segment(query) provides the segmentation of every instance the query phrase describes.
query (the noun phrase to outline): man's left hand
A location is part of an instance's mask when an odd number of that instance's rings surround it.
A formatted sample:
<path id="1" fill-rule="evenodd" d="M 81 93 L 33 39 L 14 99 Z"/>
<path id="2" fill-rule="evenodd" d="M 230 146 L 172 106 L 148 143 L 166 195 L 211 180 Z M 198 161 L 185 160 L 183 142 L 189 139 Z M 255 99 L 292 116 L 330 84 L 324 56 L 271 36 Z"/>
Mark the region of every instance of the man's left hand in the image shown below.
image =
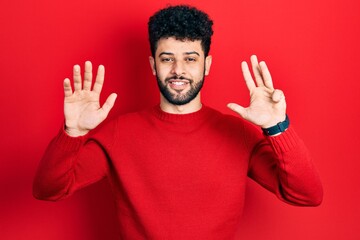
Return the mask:
<path id="1" fill-rule="evenodd" d="M 274 89 L 272 79 L 269 71 L 266 65 L 262 60 L 259 64 L 256 56 L 252 55 L 250 59 L 251 61 L 252 69 L 255 80 L 255 82 L 252 77 L 247 63 L 244 60 L 241 65 L 245 82 L 250 93 L 250 105 L 246 108 L 234 103 L 229 103 L 228 107 L 239 114 L 243 118 L 263 128 L 271 127 L 285 120 L 286 116 L 286 103 L 284 93 L 278 89 Z"/>

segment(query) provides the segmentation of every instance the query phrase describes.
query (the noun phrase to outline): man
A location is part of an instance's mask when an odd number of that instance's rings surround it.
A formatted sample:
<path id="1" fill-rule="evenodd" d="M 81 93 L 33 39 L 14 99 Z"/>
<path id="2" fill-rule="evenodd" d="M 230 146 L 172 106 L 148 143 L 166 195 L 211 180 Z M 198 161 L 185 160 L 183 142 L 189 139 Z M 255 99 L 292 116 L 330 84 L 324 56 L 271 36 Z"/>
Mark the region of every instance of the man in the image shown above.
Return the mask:
<path id="1" fill-rule="evenodd" d="M 205 76 L 209 74 L 212 60 L 209 54 L 212 32 L 212 22 L 205 13 L 189 6 L 173 6 L 161 10 L 149 19 L 149 37 L 152 55 L 149 60 L 160 90 L 160 104 L 150 109 L 123 115 L 96 128 L 106 117 L 115 102 L 116 94 L 111 94 L 101 108 L 99 98 L 104 79 L 104 66 L 99 66 L 95 82 L 92 90 L 92 67 L 90 62 L 85 62 L 85 73 L 82 81 L 79 65 L 74 66 L 74 92 L 71 87 L 69 78 L 64 81 L 64 101 L 65 125 L 50 144 L 40 165 L 34 183 L 34 194 L 36 198 L 55 201 L 69 196 L 77 190 L 107 176 L 115 195 L 122 239 L 233 239 L 241 216 L 247 175 L 288 203 L 303 206 L 317 206 L 322 200 L 322 187 L 306 148 L 293 129 L 286 115 L 286 104 L 283 92 L 274 88 L 270 74 L 264 61 L 259 63 L 255 55 L 251 57 L 252 70 L 255 77 L 255 82 L 245 61 L 242 65 L 243 75 L 251 97 L 249 107 L 245 108 L 233 103 L 227 105 L 242 117 L 236 117 L 223 114 L 202 104 L 200 92 Z M 262 134 L 254 125 L 264 130 Z"/>

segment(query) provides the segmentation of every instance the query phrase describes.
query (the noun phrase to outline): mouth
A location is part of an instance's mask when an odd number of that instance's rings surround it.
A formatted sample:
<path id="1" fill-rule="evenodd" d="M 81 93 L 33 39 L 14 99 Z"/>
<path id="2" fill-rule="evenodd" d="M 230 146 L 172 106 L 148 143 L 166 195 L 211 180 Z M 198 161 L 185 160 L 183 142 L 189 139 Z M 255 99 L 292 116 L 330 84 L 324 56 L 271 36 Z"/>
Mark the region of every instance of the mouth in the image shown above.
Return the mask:
<path id="1" fill-rule="evenodd" d="M 171 79 L 167 81 L 170 88 L 173 89 L 177 91 L 181 91 L 187 88 L 187 87 L 190 83 L 190 81 L 186 79 Z"/>

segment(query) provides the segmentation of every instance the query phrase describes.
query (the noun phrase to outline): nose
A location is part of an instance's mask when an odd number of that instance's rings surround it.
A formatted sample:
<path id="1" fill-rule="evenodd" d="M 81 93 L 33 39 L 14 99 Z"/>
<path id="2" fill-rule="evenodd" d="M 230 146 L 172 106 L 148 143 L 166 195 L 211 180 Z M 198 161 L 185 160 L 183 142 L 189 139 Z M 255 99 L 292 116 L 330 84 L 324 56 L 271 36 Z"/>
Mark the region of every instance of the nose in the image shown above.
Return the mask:
<path id="1" fill-rule="evenodd" d="M 180 76 L 185 74 L 185 68 L 183 64 L 184 63 L 178 62 L 180 61 L 175 61 L 172 66 L 171 73 L 175 75 Z"/>

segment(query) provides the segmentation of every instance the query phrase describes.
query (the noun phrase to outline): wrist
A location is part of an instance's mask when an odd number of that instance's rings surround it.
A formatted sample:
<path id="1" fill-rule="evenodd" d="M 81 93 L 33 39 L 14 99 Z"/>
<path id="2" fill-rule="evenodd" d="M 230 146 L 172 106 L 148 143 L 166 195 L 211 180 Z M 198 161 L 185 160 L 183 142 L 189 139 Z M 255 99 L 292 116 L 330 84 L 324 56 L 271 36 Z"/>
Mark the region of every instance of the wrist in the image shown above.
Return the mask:
<path id="1" fill-rule="evenodd" d="M 73 128 L 70 128 L 65 125 L 65 129 L 64 129 L 67 135 L 69 135 L 71 137 L 78 137 L 86 135 L 89 131 L 87 130 L 81 130 Z"/>

